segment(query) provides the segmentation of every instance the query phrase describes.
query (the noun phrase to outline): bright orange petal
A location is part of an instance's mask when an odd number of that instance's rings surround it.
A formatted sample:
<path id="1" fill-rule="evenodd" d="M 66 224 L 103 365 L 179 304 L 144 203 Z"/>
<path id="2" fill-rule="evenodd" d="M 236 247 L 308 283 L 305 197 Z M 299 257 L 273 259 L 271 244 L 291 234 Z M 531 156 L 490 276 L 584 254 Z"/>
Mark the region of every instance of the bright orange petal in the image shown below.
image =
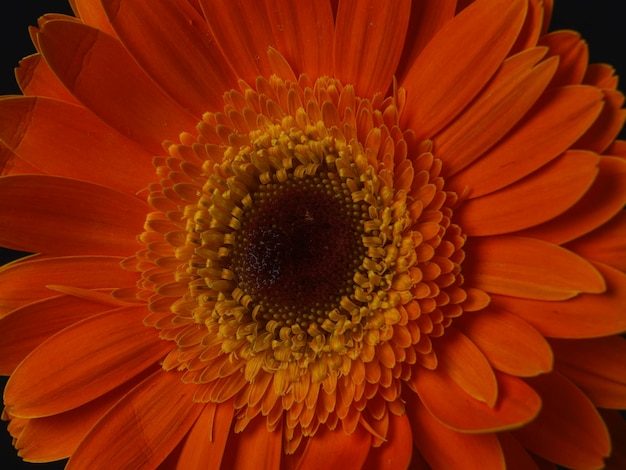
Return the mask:
<path id="1" fill-rule="evenodd" d="M 110 306 L 86 301 L 69 296 L 58 296 L 32 303 L 13 311 L 12 313 L 0 319 L 0 329 L 3 333 L 0 337 L 0 374 L 10 375 L 20 362 L 41 343 L 62 329 L 87 317 L 110 310 Z"/>
<path id="2" fill-rule="evenodd" d="M 273 431 L 268 431 L 266 419 L 257 417 L 246 426 L 245 431 L 232 435 L 229 441 L 227 449 L 222 462 L 223 467 L 234 470 L 256 470 L 260 468 L 270 470 L 279 470 L 281 461 L 283 436 L 282 430 L 282 426 L 279 425 L 277 429 Z"/>
<path id="3" fill-rule="evenodd" d="M 52 282 L 58 285 L 72 286 L 87 289 L 101 289 L 134 286 L 138 279 L 138 274 L 124 270 L 119 266 L 123 258 L 99 256 L 85 256 L 54 258 L 36 256 L 26 258 L 4 266 L 0 268 L 0 283 L 3 289 L 3 294 L 0 300 L 0 318 L 17 308 L 58 294 L 47 287 Z"/>
<path id="4" fill-rule="evenodd" d="M 579 33 L 572 31 L 556 31 L 543 36 L 539 42 L 539 44 L 548 46 L 550 50 L 549 55 L 559 56 L 559 68 L 552 81 L 552 86 L 560 86 L 581 83 L 585 74 L 589 58 L 587 45 L 581 38 Z"/>
<path id="5" fill-rule="evenodd" d="M 477 97 L 459 117 L 454 120 L 433 138 L 436 155 L 444 162 L 443 172 L 446 178 L 466 167 L 505 135 L 524 115 L 535 103 L 545 89 L 556 69 L 558 61 L 554 60 L 544 61 L 538 64 L 545 54 L 544 47 L 527 50 L 505 60 L 502 65 Z"/>
<path id="6" fill-rule="evenodd" d="M 572 340 L 554 339 L 550 341 L 556 357 L 555 369 L 577 384 L 597 407 L 615 409 L 626 409 L 626 339 L 618 336 L 602 338 Z"/>
<path id="7" fill-rule="evenodd" d="M 22 93 L 27 96 L 40 96 L 53 98 L 72 103 L 78 104 L 78 100 L 69 92 L 52 71 L 47 63 L 40 54 L 33 54 L 21 60 L 18 67 L 15 69 L 16 79 Z"/>
<path id="8" fill-rule="evenodd" d="M 455 320 L 455 325 L 477 345 L 494 368 L 506 373 L 517 376 L 532 376 L 552 370 L 553 357 L 549 344 L 537 330 L 518 317 L 505 311 L 492 307 L 488 307 L 476 314 L 466 314 Z"/>
<path id="9" fill-rule="evenodd" d="M 72 7 L 77 17 L 79 17 L 84 23 L 101 30 L 115 37 L 116 34 L 111 25 L 104 10 L 103 2 L 95 2 L 88 0 L 72 0 Z"/>
<path id="10" fill-rule="evenodd" d="M 542 410 L 536 419 L 522 428 L 513 432 L 523 445 L 532 452 L 562 466 L 573 468 L 601 468 L 605 457 L 610 454 L 610 438 L 605 425 L 597 410 L 583 393 L 559 373 L 553 373 L 529 379 L 531 386 L 540 394 L 543 404 Z"/>
<path id="11" fill-rule="evenodd" d="M 179 374 L 158 370 L 124 397 L 94 426 L 68 462 L 66 469 L 71 470 L 102 467 L 104 461 L 109 468 L 156 468 L 182 440 L 203 410 L 204 405 L 192 402 L 194 387 L 181 382 Z M 140 431 L 142 445 L 138 445 L 137 431 Z"/>
<path id="12" fill-rule="evenodd" d="M 333 13 L 330 2 L 294 2 L 290 0 L 266 0 L 266 5 L 277 48 L 289 63 L 297 75 L 305 73 L 312 77 L 317 77 L 327 75 L 332 77 L 332 52 L 334 33 L 334 22 Z"/>
<path id="13" fill-rule="evenodd" d="M 0 189 L 4 197 L 0 200 L 0 211 L 3 215 L 3 224 L 0 228 L 0 244 L 9 248 L 29 252 L 52 253 L 58 255 L 85 254 L 126 256 L 136 251 L 138 247 L 136 237 L 141 230 L 148 209 L 146 204 L 136 197 L 102 186 L 71 179 L 44 175 L 13 175 L 0 178 Z"/>
<path id="14" fill-rule="evenodd" d="M 165 2 L 124 1 L 117 0 L 102 3 L 106 12 L 121 41 L 145 71 L 177 102 L 190 112 L 199 117 L 205 112 L 223 107 L 223 93 L 236 86 L 237 78 L 219 49 L 204 19 L 187 1 L 173 0 Z M 163 30 L 163 21 L 167 18 L 167 34 Z M 191 85 L 180 86 L 186 83 Z"/>
<path id="15" fill-rule="evenodd" d="M 339 3 L 336 20 L 334 51 L 334 72 L 336 77 L 344 83 L 354 85 L 357 95 L 370 98 L 376 92 L 385 93 L 389 88 L 401 55 L 409 19 L 411 3 L 405 0 L 397 0 L 393 2 L 381 2 L 377 0 L 362 1 L 346 0 Z"/>
<path id="16" fill-rule="evenodd" d="M 606 287 L 603 278 L 588 261 L 556 245 L 536 239 L 513 236 L 499 236 L 497 237 L 473 238 L 466 243 L 467 258 L 463 266 L 467 266 L 467 279 L 471 279 L 474 286 L 492 294 L 501 294 L 521 298 L 544 300 L 562 300 L 574 297 L 582 292 L 603 293 Z"/>
<path id="17" fill-rule="evenodd" d="M 598 172 L 599 156 L 590 152 L 579 151 L 567 153 L 549 163 L 539 170 L 519 181 L 492 193 L 468 201 L 464 203 L 456 218 L 457 222 L 468 235 L 475 236 L 495 235 L 517 231 L 551 220 L 573 206 L 591 186 Z"/>
<path id="18" fill-rule="evenodd" d="M 433 339 L 433 347 L 436 352 L 438 360 L 437 373 L 448 375 L 458 386 L 473 398 L 493 407 L 498 397 L 498 389 L 496 377 L 489 363 L 483 354 L 469 338 L 454 327 L 448 327 L 444 336 L 440 338 Z M 417 374 L 422 373 L 418 370 Z"/>
<path id="19" fill-rule="evenodd" d="M 583 256 L 588 259 L 609 265 L 619 270 L 626 272 L 626 239 L 623 235 L 626 231 L 626 212 L 620 211 L 613 219 L 592 232 L 565 245 L 565 247 Z"/>
<path id="20" fill-rule="evenodd" d="M 515 44 L 512 51 L 516 52 L 534 47 L 537 43 L 542 33 L 544 18 L 544 9 L 543 0 L 530 0 L 528 3 L 528 12 L 524 24 Z"/>
<path id="21" fill-rule="evenodd" d="M 599 173 L 591 187 L 579 201 L 563 214 L 541 225 L 527 229 L 522 234 L 526 236 L 541 238 L 555 243 L 562 244 L 586 234 L 600 226 L 619 213 L 626 203 L 626 160 L 619 157 L 601 157 L 599 163 Z"/>
<path id="22" fill-rule="evenodd" d="M 317 470 L 321 468 L 337 468 L 355 470 L 361 469 L 367 457 L 371 444 L 371 434 L 359 425 L 353 434 L 348 435 L 341 429 L 333 431 L 321 427 L 313 437 L 305 440 L 301 445 L 306 445 L 297 468 L 301 470 Z"/>
<path id="23" fill-rule="evenodd" d="M 48 174 L 79 179 L 99 184 L 134 195 L 154 180 L 155 172 L 152 163 L 152 155 L 110 128 L 84 108 L 53 99 L 29 97 L 17 97 L 6 99 L 0 99 L 0 138 L 25 161 Z"/>
<path id="24" fill-rule="evenodd" d="M 446 375 L 439 372 L 422 369 L 411 380 L 412 384 L 424 405 L 433 416 L 444 425 L 461 432 L 493 432 L 518 427 L 531 421 L 537 414 L 541 406 L 540 399 L 533 389 L 520 379 L 501 373 L 497 373 L 499 390 L 498 399 L 494 407 L 490 407 L 483 403 L 470 397 Z"/>
<path id="25" fill-rule="evenodd" d="M 5 399 L 9 411 L 13 416 L 34 417 L 46 416 L 69 410 L 95 399 L 142 372 L 162 358 L 170 347 L 167 342 L 160 340 L 155 329 L 145 327 L 142 321 L 145 311 L 144 307 L 118 309 L 88 318 L 63 330 L 43 343 L 18 366 L 6 386 Z M 68 389 L 75 390 L 75 393 L 67 393 Z"/>
<path id="26" fill-rule="evenodd" d="M 162 141 L 169 140 L 176 141 L 181 131 L 194 129 L 201 116 L 191 116 L 171 99 L 143 72 L 118 41 L 103 32 L 72 21 L 53 20 L 44 24 L 38 37 L 42 53 L 51 68 L 74 95 L 87 107 L 103 120 L 124 135 L 138 142 L 157 155 L 162 152 Z"/>
<path id="27" fill-rule="evenodd" d="M 390 413 L 390 418 L 389 431 L 386 437 L 386 441 L 379 447 L 373 447 L 370 451 L 367 459 L 363 467 L 364 469 L 393 470 L 409 468 L 413 452 L 413 443 L 411 423 L 407 415 L 397 416 Z"/>
<path id="28" fill-rule="evenodd" d="M 405 88 L 413 106 L 408 106 L 402 118 L 402 126 L 415 130 L 418 138 L 429 138 L 452 120 L 471 101 L 497 70 L 512 46 L 521 28 L 526 12 L 527 2 L 515 0 L 477 0 L 439 30 L 412 65 L 400 85 Z M 466 42 L 468 37 L 473 38 L 472 48 L 461 48 L 457 46 Z"/>
<path id="29" fill-rule="evenodd" d="M 177 469 L 182 470 L 192 469 L 200 462 L 208 462 L 220 469 L 227 441 L 230 436 L 234 412 L 234 408 L 231 401 L 219 404 L 207 403 L 198 419 L 190 431 L 183 446 L 178 462 Z"/>
<path id="30" fill-rule="evenodd" d="M 410 400 L 407 404 L 407 411 L 413 425 L 413 438 L 416 446 L 431 468 L 438 469 L 453 469 L 476 470 L 490 469 L 497 470 L 506 468 L 503 453 L 495 434 L 465 434 L 454 431 L 440 424 L 418 400 Z"/>
<path id="31" fill-rule="evenodd" d="M 583 294 L 566 301 L 556 302 L 528 300 L 503 296 L 492 296 L 492 304 L 517 315 L 533 326 L 545 336 L 561 338 L 583 338 L 604 336 L 623 333 L 626 329 L 626 312 L 623 307 L 626 303 L 626 274 L 605 265 L 595 264 L 596 269 L 601 273 L 606 282 L 606 291 L 600 295 L 588 294 Z"/>
<path id="32" fill-rule="evenodd" d="M 469 197 L 477 197 L 505 187 L 531 173 L 555 158 L 570 147 L 594 122 L 602 109 L 602 93 L 597 89 L 587 86 L 559 88 L 550 90 L 541 98 L 535 106 L 508 135 L 479 159 L 446 182 L 448 186 L 461 194 L 467 190 Z"/>
<path id="33" fill-rule="evenodd" d="M 617 138 L 624 125 L 626 118 L 626 110 L 622 108 L 624 101 L 624 96 L 619 92 L 612 90 L 603 90 L 605 98 L 602 111 L 598 118 L 587 132 L 574 144 L 574 148 L 591 150 L 596 152 L 601 153 Z"/>

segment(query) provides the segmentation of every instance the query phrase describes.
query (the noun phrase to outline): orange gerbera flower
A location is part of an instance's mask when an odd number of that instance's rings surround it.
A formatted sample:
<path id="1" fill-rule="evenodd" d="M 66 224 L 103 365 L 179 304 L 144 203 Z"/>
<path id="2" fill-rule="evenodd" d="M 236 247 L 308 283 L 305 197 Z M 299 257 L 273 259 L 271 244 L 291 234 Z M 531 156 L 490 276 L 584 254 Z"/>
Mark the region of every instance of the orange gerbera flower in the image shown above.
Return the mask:
<path id="1" fill-rule="evenodd" d="M 46 15 L 32 34 L 38 53 L 24 59 L 16 75 L 24 95 L 0 100 L 1 177 L 0 182 L 0 245 L 36 254 L 6 265 L 0 272 L 0 372 L 7 375 L 4 416 L 21 457 L 34 463 L 69 458 L 67 468 L 264 468 L 419 468 L 448 469 L 552 468 L 553 464 L 582 469 L 623 464 L 626 427 L 618 411 L 626 404 L 626 278 L 626 143 L 615 140 L 626 115 L 612 68 L 587 64 L 587 47 L 573 31 L 547 33 L 552 0 L 342 0 L 338 1 L 72 0 L 75 17 Z"/>

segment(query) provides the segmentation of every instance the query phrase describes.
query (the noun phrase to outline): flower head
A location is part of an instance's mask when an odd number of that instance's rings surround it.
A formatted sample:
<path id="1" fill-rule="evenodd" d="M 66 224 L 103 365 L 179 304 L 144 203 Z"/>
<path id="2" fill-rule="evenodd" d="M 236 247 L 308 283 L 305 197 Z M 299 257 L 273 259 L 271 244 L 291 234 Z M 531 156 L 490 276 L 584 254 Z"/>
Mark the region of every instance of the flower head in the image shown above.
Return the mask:
<path id="1" fill-rule="evenodd" d="M 0 275 L 0 372 L 11 376 L 5 391 L 5 418 L 21 456 L 34 462 L 69 458 L 68 468 L 241 468 L 253 461 L 255 468 L 321 467 L 382 468 L 538 468 L 548 462 L 580 469 L 617 465 L 626 455 L 610 440 L 623 438 L 625 425 L 617 410 L 626 408 L 626 289 L 626 145 L 616 139 L 626 116 L 611 67 L 587 64 L 586 46 L 574 32 L 546 33 L 553 4 L 547 0 L 268 2 L 76 0 L 72 4 L 76 16 L 46 15 L 32 34 L 38 52 L 24 59 L 16 75 L 24 95 L 0 100 L 0 185 L 1 245 L 35 254 L 2 267 Z"/>

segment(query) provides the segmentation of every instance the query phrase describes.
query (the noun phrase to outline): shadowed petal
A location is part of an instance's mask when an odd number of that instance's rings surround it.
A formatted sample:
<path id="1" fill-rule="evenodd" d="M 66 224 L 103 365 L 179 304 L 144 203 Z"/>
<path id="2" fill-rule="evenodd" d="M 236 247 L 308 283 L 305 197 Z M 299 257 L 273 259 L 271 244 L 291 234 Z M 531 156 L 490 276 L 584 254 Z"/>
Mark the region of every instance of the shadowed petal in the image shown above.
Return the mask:
<path id="1" fill-rule="evenodd" d="M 368 468 L 384 470 L 392 470 L 409 468 L 413 451 L 413 440 L 412 435 L 411 422 L 407 415 L 397 416 L 390 413 L 390 419 L 389 430 L 386 441 L 379 447 L 373 447 L 370 451 L 363 468 Z"/>
<path id="2" fill-rule="evenodd" d="M 301 445 L 306 445 L 305 449 L 297 466 L 298 470 L 317 470 L 321 468 L 339 468 L 347 470 L 354 470 L 361 469 L 370 449 L 371 443 L 371 434 L 359 425 L 353 434 L 349 435 L 340 430 L 331 431 L 321 427 L 313 438 L 306 439 Z"/>

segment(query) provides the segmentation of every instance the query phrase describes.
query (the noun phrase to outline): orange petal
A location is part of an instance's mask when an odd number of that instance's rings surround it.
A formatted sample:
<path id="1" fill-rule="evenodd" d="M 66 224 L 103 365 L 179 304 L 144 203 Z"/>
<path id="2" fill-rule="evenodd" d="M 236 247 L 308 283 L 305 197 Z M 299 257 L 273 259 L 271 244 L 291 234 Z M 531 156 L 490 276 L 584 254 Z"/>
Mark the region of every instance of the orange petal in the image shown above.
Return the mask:
<path id="1" fill-rule="evenodd" d="M 273 72 L 268 58 L 268 47 L 277 49 L 270 20 L 262 2 L 256 2 L 252 4 L 239 0 L 225 2 L 221 0 L 201 0 L 200 3 L 207 23 L 223 55 L 230 64 L 236 75 L 250 84 L 254 83 L 257 76 L 269 77 Z"/>
<path id="2" fill-rule="evenodd" d="M 469 197 L 477 197 L 507 186 L 538 169 L 568 149 L 593 123 L 601 111 L 603 94 L 597 89 L 587 86 L 579 86 L 553 89 L 546 93 L 509 134 L 478 160 L 445 182 L 450 188 L 460 193 L 467 190 Z"/>
<path id="3" fill-rule="evenodd" d="M 416 59 L 425 47 L 442 27 L 454 17 L 456 8 L 456 0 L 422 0 L 418 2 L 412 2 L 409 24 L 406 34 L 405 45 L 405 50 L 401 59 L 396 73 L 399 80 L 402 82 L 406 74 L 407 70 Z"/>
<path id="4" fill-rule="evenodd" d="M 543 0 L 530 0 L 528 3 L 528 12 L 523 27 L 512 50 L 514 52 L 522 51 L 536 46 L 538 40 L 542 33 L 544 18 L 544 9 Z"/>
<path id="5" fill-rule="evenodd" d="M 361 469 L 371 448 L 371 434 L 359 425 L 353 434 L 348 435 L 341 428 L 332 431 L 321 425 L 314 437 L 304 438 L 305 448 L 297 467 L 300 470 L 317 470 L 321 468 Z"/>
<path id="6" fill-rule="evenodd" d="M 506 59 L 490 81 L 471 104 L 454 120 L 433 138 L 436 154 L 444 163 L 443 171 L 445 178 L 459 171 L 467 166 L 504 136 L 518 122 L 537 100 L 544 91 L 556 69 L 558 60 L 549 60 L 537 64 L 545 54 L 545 47 L 527 50 Z"/>
<path id="7" fill-rule="evenodd" d="M 565 154 L 549 163 L 534 173 L 519 181 L 499 190 L 465 202 L 457 213 L 457 222 L 469 236 L 481 236 L 508 233 L 531 227 L 550 220 L 561 214 L 574 205 L 591 186 L 597 174 L 599 157 L 594 153 L 582 151 L 573 151 Z"/>
<path id="8" fill-rule="evenodd" d="M 130 255 L 138 249 L 136 237 L 140 232 L 148 209 L 147 205 L 136 197 L 102 186 L 71 179 L 44 175 L 13 175 L 0 178 L 0 190 L 3 196 L 0 202 L 0 211 L 3 215 L 3 224 L 0 228 L 0 245 L 21 251 L 60 254 Z"/>
<path id="9" fill-rule="evenodd" d="M 90 112 L 79 106 L 52 99 L 29 97 L 19 97 L 0 100 L 0 139 L 28 163 L 48 174 L 79 179 L 103 185 L 134 195 L 155 179 L 155 171 L 152 162 L 152 155 L 107 126 Z"/>
<path id="10" fill-rule="evenodd" d="M 613 219 L 592 232 L 565 245 L 566 248 L 579 254 L 585 258 L 603 263 L 611 266 L 622 271 L 626 271 L 626 237 L 623 236 L 626 231 L 626 212 L 620 211 Z"/>
<path id="11" fill-rule="evenodd" d="M 57 99 L 76 104 L 80 102 L 69 92 L 52 71 L 47 63 L 40 54 L 33 54 L 21 60 L 15 71 L 17 82 L 23 94 L 33 96 L 43 96 Z"/>
<path id="12" fill-rule="evenodd" d="M 334 21 L 332 8 L 330 2 L 294 2 L 290 0 L 266 0 L 266 5 L 277 48 L 289 63 L 297 75 L 304 73 L 309 74 L 312 78 L 326 75 L 332 77 L 332 52 L 334 32 Z"/>
<path id="13" fill-rule="evenodd" d="M 532 376 L 552 370 L 553 357 L 549 344 L 537 330 L 518 317 L 505 311 L 490 306 L 476 314 L 465 314 L 455 320 L 455 324 L 482 352 L 494 368 L 506 373 L 517 376 Z"/>
<path id="14" fill-rule="evenodd" d="M 145 377 L 144 374 L 135 378 L 103 396 L 72 410 L 47 417 L 29 419 L 26 426 L 16 442 L 16 447 L 23 458 L 31 462 L 47 462 L 70 457 L 95 423 L 118 401 Z"/>
<path id="15" fill-rule="evenodd" d="M 182 448 L 177 468 L 182 470 L 195 468 L 200 463 L 210 463 L 216 468 L 220 468 L 227 441 L 230 435 L 234 412 L 234 408 L 231 401 L 219 404 L 207 403 L 200 416 L 191 429 Z"/>
<path id="16" fill-rule="evenodd" d="M 386 441 L 380 447 L 372 447 L 363 468 L 368 468 L 380 470 L 392 470 L 408 468 L 412 458 L 413 450 L 413 444 L 411 424 L 406 414 L 399 416 L 389 413 L 390 424 L 389 425 L 389 430 L 386 436 Z"/>
<path id="17" fill-rule="evenodd" d="M 624 416 L 619 412 L 611 410 L 600 410 L 601 415 L 606 424 L 609 429 L 612 440 L 612 452 L 610 457 L 605 462 L 607 469 L 621 469 L 626 468 L 626 446 L 623 445 L 626 441 L 626 422 Z"/>
<path id="18" fill-rule="evenodd" d="M 555 243 L 562 244 L 586 234 L 600 226 L 620 212 L 626 203 L 626 160 L 619 157 L 600 157 L 599 172 L 592 186 L 580 200 L 563 214 L 541 225 L 527 229 L 522 233 L 525 235 L 544 239 Z"/>
<path id="19" fill-rule="evenodd" d="M 424 405 L 435 418 L 446 426 L 461 432 L 494 432 L 518 427 L 531 421 L 537 414 L 541 406 L 541 401 L 533 389 L 520 379 L 501 373 L 496 373 L 499 387 L 498 399 L 494 407 L 490 407 L 484 403 L 470 397 L 448 376 L 436 370 L 431 371 L 424 368 L 415 372 L 411 382 Z"/>
<path id="20" fill-rule="evenodd" d="M 500 236 L 496 237 L 474 238 L 467 241 L 466 248 L 466 279 L 471 280 L 471 284 L 491 294 L 501 294 L 521 298 L 544 300 L 562 300 L 571 298 L 583 292 L 594 293 L 603 293 L 606 287 L 603 278 L 588 261 L 557 245 L 540 240 L 515 236 Z"/>
<path id="21" fill-rule="evenodd" d="M 521 28 L 527 10 L 527 2 L 515 0 L 477 0 L 441 28 L 415 61 L 400 85 L 405 88 L 413 106 L 408 105 L 402 118 L 403 127 L 413 129 L 419 139 L 431 137 L 453 119 L 476 95 L 489 80 L 499 67 L 512 46 Z M 472 48 L 458 47 L 467 42 L 472 37 Z"/>
<path id="22" fill-rule="evenodd" d="M 180 382 L 180 374 L 159 370 L 137 386 L 121 400 L 99 421 L 95 425 L 70 459 L 66 469 L 71 470 L 101 467 L 103 462 L 111 468 L 155 468 L 166 458 L 185 436 L 204 408 L 203 404 L 193 403 L 192 398 L 195 387 Z"/>
<path id="23" fill-rule="evenodd" d="M 86 24 L 101 30 L 115 37 L 116 34 L 111 25 L 104 10 L 103 2 L 95 2 L 88 0 L 71 0 L 72 8 L 77 16 Z"/>
<path id="24" fill-rule="evenodd" d="M 483 354 L 469 338 L 454 327 L 449 327 L 442 338 L 433 339 L 433 344 L 438 360 L 437 373 L 446 374 L 466 393 L 473 398 L 486 404 L 491 407 L 495 405 L 498 395 L 498 388 L 496 378 L 491 366 Z"/>
<path id="25" fill-rule="evenodd" d="M 224 468 L 235 470 L 257 470 L 261 468 L 269 470 L 280 470 L 280 465 L 282 452 L 282 428 L 280 425 L 275 431 L 268 431 L 266 418 L 260 416 L 251 421 L 242 432 L 231 435 L 222 464 Z"/>
<path id="26" fill-rule="evenodd" d="M 549 55 L 559 56 L 559 68 L 554 77 L 551 85 L 555 87 L 573 84 L 580 84 L 585 74 L 589 58 L 587 45 L 581 38 L 579 33 L 572 31 L 555 31 L 544 36 L 540 39 L 539 44 L 548 46 L 550 50 Z"/>
<path id="27" fill-rule="evenodd" d="M 143 72 L 118 41 L 103 32 L 72 21 L 52 20 L 44 24 L 38 37 L 42 53 L 49 65 L 69 90 L 87 107 L 103 120 L 124 135 L 141 144 L 149 151 L 158 154 L 162 152 L 161 143 L 165 140 L 176 140 L 181 131 L 194 129 L 201 116 L 191 116 L 172 100 Z"/>
<path id="28" fill-rule="evenodd" d="M 102 3 L 106 12 L 121 41 L 145 71 L 175 100 L 196 116 L 201 116 L 204 112 L 222 109 L 224 105 L 223 93 L 236 86 L 237 78 L 219 49 L 203 17 L 187 1 L 173 0 L 167 2 L 123 1 L 117 0 Z M 167 35 L 163 30 L 163 20 L 167 18 Z"/>
<path id="29" fill-rule="evenodd" d="M 607 64 L 595 63 L 589 65 L 582 83 L 591 85 L 600 88 L 615 90 L 618 84 L 618 78 L 616 74 L 615 68 Z"/>
<path id="30" fill-rule="evenodd" d="M 591 150 L 601 154 L 618 136 L 624 125 L 626 118 L 626 110 L 622 108 L 624 101 L 624 96 L 619 92 L 612 90 L 603 90 L 604 96 L 604 106 L 600 115 L 588 131 L 574 144 L 574 148 Z"/>
<path id="31" fill-rule="evenodd" d="M 46 298 L 56 296 L 56 292 L 50 290 L 47 286 L 53 282 L 58 285 L 72 286 L 86 289 L 109 288 L 134 286 L 138 279 L 137 274 L 124 270 L 119 266 L 123 258 L 99 256 L 49 258 L 38 256 L 23 259 L 0 268 L 0 283 L 4 292 L 0 298 L 0 318 L 17 308 Z"/>
<path id="32" fill-rule="evenodd" d="M 602 264 L 595 264 L 596 268 L 602 275 L 606 282 L 606 291 L 599 295 L 589 294 L 582 294 L 572 299 L 558 302 L 527 300 L 503 296 L 492 296 L 492 304 L 517 315 L 533 326 L 545 336 L 561 338 L 587 338 L 618 334 L 626 331 L 626 312 L 623 307 L 626 303 L 626 274 Z"/>
<path id="33" fill-rule="evenodd" d="M 87 317 L 110 310 L 108 306 L 83 300 L 68 296 L 58 296 L 32 303 L 13 311 L 12 313 L 0 319 L 0 329 L 3 333 L 0 337 L 0 374 L 10 375 L 20 362 L 41 343 L 60 330 Z"/>
<path id="34" fill-rule="evenodd" d="M 487 468 L 491 470 L 505 469 L 504 457 L 496 434 L 465 434 L 454 431 L 439 423 L 417 399 L 407 400 L 407 412 L 413 426 L 413 440 L 420 453 L 427 461 L 431 468 L 438 469 L 448 469 L 481 470 Z"/>
<path id="35" fill-rule="evenodd" d="M 566 376 L 584 392 L 597 407 L 616 409 L 626 409 L 626 339 L 619 336 L 612 336 L 603 338 L 568 340 L 560 340 L 554 339 L 550 341 L 556 357 L 555 369 Z"/>
<path id="36" fill-rule="evenodd" d="M 336 77 L 345 84 L 353 84 L 358 95 L 364 97 L 370 97 L 377 92 L 385 94 L 389 88 L 401 55 L 409 20 L 411 2 L 404 0 L 398 0 L 388 3 L 373 0 L 365 1 L 346 0 L 339 3 L 336 20 L 334 51 L 334 72 Z"/>
<path id="37" fill-rule="evenodd" d="M 43 343 L 28 356 L 17 368 L 7 384 L 4 397 L 11 415 L 23 417 L 37 417 L 60 413 L 84 404 L 104 394 L 140 373 L 163 357 L 171 347 L 168 342 L 159 339 L 157 331 L 143 325 L 142 319 L 146 312 L 144 308 L 123 308 L 90 317 L 63 330 Z M 74 393 L 67 392 L 74 389 Z"/>
<path id="38" fill-rule="evenodd" d="M 610 438 L 605 425 L 596 409 L 585 395 L 561 374 L 553 373 L 529 379 L 529 384 L 540 394 L 543 404 L 540 414 L 534 421 L 513 433 L 528 450 L 559 465 L 572 468 L 603 468 L 603 459 L 610 454 Z"/>
<path id="39" fill-rule="evenodd" d="M 518 441 L 508 432 L 498 433 L 498 438 L 504 454 L 505 455 L 506 467 L 507 470 L 539 470 L 539 468 L 534 460 Z"/>

